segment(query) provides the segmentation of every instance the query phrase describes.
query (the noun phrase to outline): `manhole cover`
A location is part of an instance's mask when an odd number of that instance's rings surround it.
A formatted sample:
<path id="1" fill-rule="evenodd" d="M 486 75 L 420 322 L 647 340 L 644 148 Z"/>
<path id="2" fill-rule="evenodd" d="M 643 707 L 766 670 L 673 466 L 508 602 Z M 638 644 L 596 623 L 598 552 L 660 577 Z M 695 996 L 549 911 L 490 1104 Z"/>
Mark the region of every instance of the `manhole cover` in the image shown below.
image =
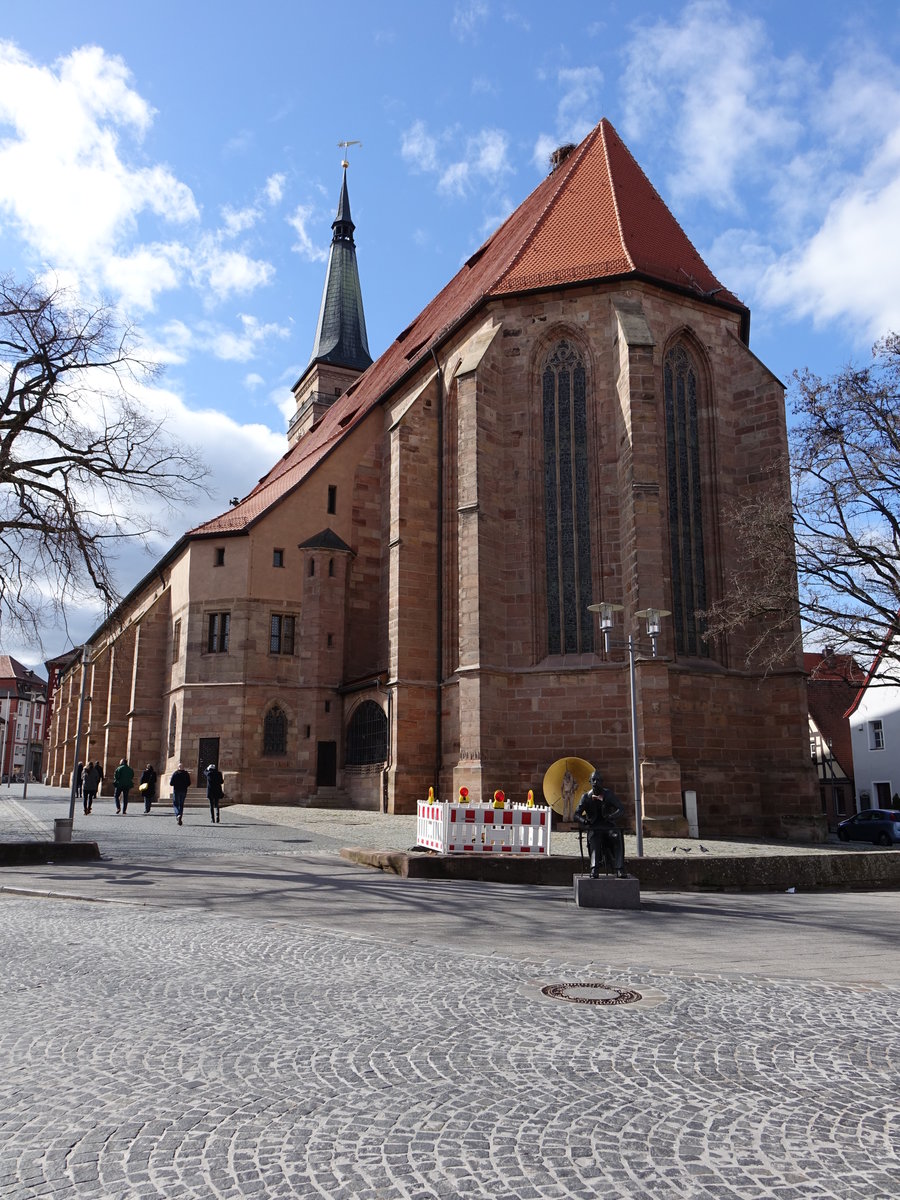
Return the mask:
<path id="1" fill-rule="evenodd" d="M 541 992 L 548 997 L 573 1003 L 608 1006 L 635 1003 L 642 1000 L 642 995 L 634 990 L 621 988 L 615 985 L 604 982 L 552 983 L 541 988 Z"/>

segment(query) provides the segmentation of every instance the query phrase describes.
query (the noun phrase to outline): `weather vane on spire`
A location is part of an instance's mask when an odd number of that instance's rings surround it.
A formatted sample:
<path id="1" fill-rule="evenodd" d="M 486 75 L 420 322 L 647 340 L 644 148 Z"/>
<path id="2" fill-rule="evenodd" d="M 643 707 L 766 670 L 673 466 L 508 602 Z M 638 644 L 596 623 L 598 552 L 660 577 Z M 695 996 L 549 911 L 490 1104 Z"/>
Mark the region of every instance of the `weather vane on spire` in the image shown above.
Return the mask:
<path id="1" fill-rule="evenodd" d="M 362 147 L 362 142 L 358 140 L 343 140 L 338 143 L 338 147 L 344 149 L 345 151 L 351 146 L 357 146 Z M 346 168 L 350 166 L 345 155 L 342 159 L 342 167 Z"/>

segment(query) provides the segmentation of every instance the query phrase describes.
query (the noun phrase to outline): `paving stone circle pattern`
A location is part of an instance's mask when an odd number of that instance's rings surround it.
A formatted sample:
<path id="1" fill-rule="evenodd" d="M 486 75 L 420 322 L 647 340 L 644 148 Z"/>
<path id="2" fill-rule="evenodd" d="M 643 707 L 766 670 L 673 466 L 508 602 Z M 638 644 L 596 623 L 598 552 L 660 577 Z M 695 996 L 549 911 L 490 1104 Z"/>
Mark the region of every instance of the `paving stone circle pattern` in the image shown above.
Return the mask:
<path id="1" fill-rule="evenodd" d="M 657 991 L 657 1004 L 596 1007 L 543 999 L 533 982 L 585 982 L 585 967 L 397 945 L 375 937 L 316 932 L 287 922 L 0 895 L 0 1195 L 6 1200 L 45 1197 L 229 1200 L 245 1197 L 313 1197 L 409 1200 L 442 1197 L 530 1200 L 572 1197 L 882 1198 L 898 1195 L 900 1039 L 897 1032 L 898 989 L 632 971 L 607 963 L 595 979 L 618 988 Z"/>

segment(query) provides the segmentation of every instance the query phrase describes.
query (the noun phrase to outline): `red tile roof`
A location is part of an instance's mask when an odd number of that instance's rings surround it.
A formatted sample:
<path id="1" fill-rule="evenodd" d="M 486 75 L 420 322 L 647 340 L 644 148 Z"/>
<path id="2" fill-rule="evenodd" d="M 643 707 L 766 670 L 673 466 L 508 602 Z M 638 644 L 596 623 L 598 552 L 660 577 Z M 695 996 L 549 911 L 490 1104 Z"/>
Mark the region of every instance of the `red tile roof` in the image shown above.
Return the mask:
<path id="1" fill-rule="evenodd" d="M 519 206 L 391 345 L 239 504 L 229 511 L 189 532 L 188 536 L 211 536 L 245 531 L 274 504 L 290 493 L 355 426 L 427 358 L 433 348 L 491 297 L 632 275 L 672 286 L 739 313 L 744 329 L 750 313 L 738 299 L 719 284 L 611 125 L 605 118 Z"/>
<path id="2" fill-rule="evenodd" d="M 853 778 L 853 762 L 851 733 L 846 711 L 866 677 L 865 670 L 849 655 L 839 654 L 803 653 L 804 669 L 808 675 L 807 682 L 809 713 L 821 734 L 831 742 L 831 752 L 848 778 Z"/>

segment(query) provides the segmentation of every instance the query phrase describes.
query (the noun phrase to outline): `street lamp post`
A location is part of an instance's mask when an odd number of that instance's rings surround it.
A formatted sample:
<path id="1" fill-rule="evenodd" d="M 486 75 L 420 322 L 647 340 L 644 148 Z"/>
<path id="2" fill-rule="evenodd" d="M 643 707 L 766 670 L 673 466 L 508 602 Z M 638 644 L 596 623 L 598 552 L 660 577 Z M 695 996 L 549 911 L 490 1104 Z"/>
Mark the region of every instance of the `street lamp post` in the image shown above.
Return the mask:
<path id="1" fill-rule="evenodd" d="M 642 793 L 640 773 L 640 753 L 637 714 L 635 658 L 640 645 L 631 631 L 626 639 L 613 639 L 611 633 L 615 622 L 613 614 L 624 611 L 624 606 L 604 602 L 587 606 L 589 611 L 599 614 L 601 632 L 603 636 L 604 652 L 608 654 L 611 644 L 627 648 L 629 664 L 630 700 L 633 780 L 636 844 L 636 857 L 643 858 L 642 805 Z M 657 655 L 657 640 L 661 630 L 660 617 L 671 615 L 668 610 L 647 608 L 636 612 L 635 616 L 645 621 L 647 635 L 650 639 L 651 654 L 654 659 Z"/>
<path id="2" fill-rule="evenodd" d="M 41 697 L 39 692 L 31 691 L 24 695 L 23 699 L 27 700 L 29 707 L 26 730 L 26 746 L 23 793 L 22 801 L 26 802 L 30 770 L 30 753 L 32 741 L 32 733 L 34 717 L 34 706 Z"/>
<path id="3" fill-rule="evenodd" d="M 90 656 L 90 644 L 85 644 L 82 649 L 82 673 L 75 742 L 70 793 L 69 816 L 70 821 L 74 819 L 77 782 L 77 767 L 81 746 L 84 708 L 86 697 L 87 672 Z"/>

